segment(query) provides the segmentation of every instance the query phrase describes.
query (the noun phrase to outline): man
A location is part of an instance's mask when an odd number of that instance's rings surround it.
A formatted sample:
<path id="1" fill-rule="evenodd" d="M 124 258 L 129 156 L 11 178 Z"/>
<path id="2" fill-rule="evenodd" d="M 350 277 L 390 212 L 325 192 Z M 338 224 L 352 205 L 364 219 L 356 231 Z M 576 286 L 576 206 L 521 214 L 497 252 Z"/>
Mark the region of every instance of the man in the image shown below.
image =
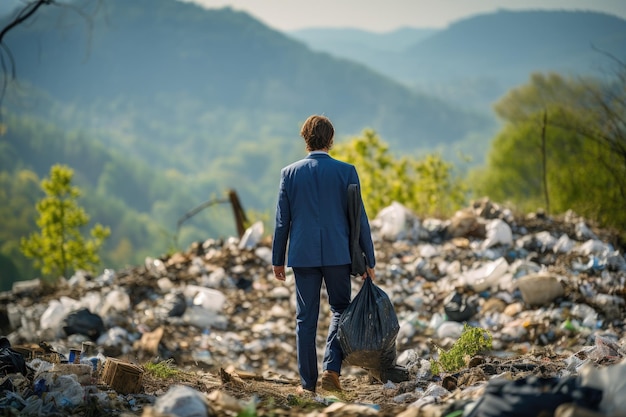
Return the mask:
<path id="1" fill-rule="evenodd" d="M 308 156 L 282 169 L 277 206 L 272 258 L 274 276 L 279 280 L 285 281 L 285 258 L 288 243 L 288 266 L 293 269 L 297 296 L 296 332 L 298 365 L 301 382 L 300 392 L 308 391 L 315 392 L 318 376 L 316 345 L 317 322 L 319 314 L 322 280 L 325 284 L 332 314 L 323 361 L 322 389 L 342 390 L 339 379 L 343 355 L 337 335 L 338 325 L 341 314 L 350 303 L 351 295 L 350 225 L 348 219 L 348 185 L 355 184 L 361 186 L 355 166 L 333 159 L 328 153 L 333 144 L 334 128 L 329 119 L 323 116 L 312 115 L 303 123 L 300 133 L 305 142 Z M 375 254 L 368 220 L 364 208 L 361 213 L 360 234 L 360 245 L 366 257 L 367 272 L 363 276 L 363 280 L 368 274 L 374 280 Z"/>

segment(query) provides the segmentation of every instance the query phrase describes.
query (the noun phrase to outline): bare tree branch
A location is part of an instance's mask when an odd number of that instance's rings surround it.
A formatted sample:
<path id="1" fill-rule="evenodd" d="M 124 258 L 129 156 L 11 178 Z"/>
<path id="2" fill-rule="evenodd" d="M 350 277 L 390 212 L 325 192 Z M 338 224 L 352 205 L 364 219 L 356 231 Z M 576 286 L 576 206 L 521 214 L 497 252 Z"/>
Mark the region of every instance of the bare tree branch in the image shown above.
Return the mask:
<path id="1" fill-rule="evenodd" d="M 91 16 L 75 5 L 60 2 L 56 0 L 34 0 L 28 2 L 17 14 L 12 21 L 3 28 L 0 32 L 0 67 L 2 71 L 2 81 L 0 87 L 0 125 L 2 122 L 2 107 L 6 93 L 10 80 L 16 80 L 16 67 L 13 55 L 8 47 L 4 42 L 5 35 L 10 31 L 26 21 L 34 15 L 41 6 L 48 5 L 53 5 L 67 8 L 75 12 L 83 18 L 87 23 L 89 27 L 88 34 L 88 45 L 91 41 L 93 25 L 93 20 Z M 97 11 L 101 0 L 98 0 L 98 4 Z"/>
<path id="2" fill-rule="evenodd" d="M 38 1 L 27 4 L 18 14 L 15 19 L 6 26 L 0 33 L 0 44 L 2 43 L 5 35 L 12 29 L 20 24 L 26 20 L 36 12 L 42 5 L 46 5 L 53 4 L 55 0 L 38 0 Z"/>
<path id="3" fill-rule="evenodd" d="M 28 3 L 24 7 L 11 22 L 0 31 L 0 59 L 3 72 L 2 86 L 0 92 L 0 124 L 2 121 L 2 113 L 1 111 L 8 85 L 10 79 L 16 79 L 15 63 L 13 56 L 9 49 L 4 42 L 4 38 L 7 33 L 31 17 L 41 6 L 53 4 L 55 0 L 36 0 L 38 1 Z M 5 53 L 9 59 L 10 66 L 9 64 L 10 71 L 8 71 L 5 59 Z"/>

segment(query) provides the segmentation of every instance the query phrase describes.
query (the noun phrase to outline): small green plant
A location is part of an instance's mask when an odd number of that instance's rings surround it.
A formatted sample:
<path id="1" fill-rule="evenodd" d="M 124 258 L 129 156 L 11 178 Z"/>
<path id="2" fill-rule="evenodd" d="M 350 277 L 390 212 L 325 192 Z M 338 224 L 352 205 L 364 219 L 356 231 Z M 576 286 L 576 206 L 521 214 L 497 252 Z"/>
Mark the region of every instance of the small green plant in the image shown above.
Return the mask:
<path id="1" fill-rule="evenodd" d="M 486 330 L 479 327 L 472 327 L 466 324 L 461 335 L 451 348 L 447 351 L 437 346 L 438 360 L 431 359 L 431 370 L 433 374 L 439 374 L 441 369 L 448 372 L 454 372 L 466 366 L 466 358 L 470 358 L 475 355 L 483 351 L 491 349 L 492 345 L 492 335 Z"/>
<path id="2" fill-rule="evenodd" d="M 167 360 L 156 363 L 148 362 L 143 365 L 144 369 L 150 374 L 155 377 L 161 379 L 171 378 L 177 376 L 182 372 L 174 367 L 172 358 Z"/>
<path id="3" fill-rule="evenodd" d="M 243 410 L 240 411 L 237 415 L 237 417 L 257 417 L 256 403 L 253 399 L 251 401 L 247 403 Z"/>
<path id="4" fill-rule="evenodd" d="M 99 224 L 95 225 L 89 232 L 91 238 L 84 238 L 83 229 L 89 222 L 89 217 L 83 208 L 78 205 L 77 201 L 81 193 L 80 189 L 72 184 L 73 170 L 65 165 L 55 165 L 51 167 L 49 178 L 41 180 L 41 188 L 46 194 L 37 204 L 36 208 L 39 213 L 39 217 L 36 221 L 40 231 L 32 233 L 28 238 L 22 238 L 20 244 L 21 250 L 26 257 L 34 258 L 36 267 L 41 268 L 42 274 L 49 274 L 53 281 L 60 276 L 67 278 L 70 272 L 80 269 L 92 272 L 100 262 L 98 252 L 105 240 L 110 234 L 110 229 Z"/>

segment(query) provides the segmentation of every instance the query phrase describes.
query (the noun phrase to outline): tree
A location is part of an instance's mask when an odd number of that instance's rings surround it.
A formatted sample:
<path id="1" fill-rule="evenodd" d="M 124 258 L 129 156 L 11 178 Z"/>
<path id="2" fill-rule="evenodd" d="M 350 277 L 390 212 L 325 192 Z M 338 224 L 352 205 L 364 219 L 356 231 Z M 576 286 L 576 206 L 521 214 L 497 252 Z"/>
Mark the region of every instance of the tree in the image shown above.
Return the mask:
<path id="1" fill-rule="evenodd" d="M 51 275 L 54 280 L 60 276 L 67 277 L 70 271 L 80 269 L 91 271 L 99 264 L 100 260 L 97 253 L 104 241 L 110 234 L 109 228 L 96 223 L 89 233 L 91 238 L 86 240 L 81 233 L 81 229 L 89 223 L 89 217 L 82 208 L 78 206 L 76 201 L 80 195 L 80 190 L 71 184 L 73 169 L 63 165 L 55 165 L 51 167 L 49 179 L 42 180 L 41 187 L 46 194 L 44 198 L 37 203 L 36 207 L 39 214 L 37 225 L 40 229 L 40 233 L 33 233 L 27 238 L 21 239 L 21 249 L 25 256 L 35 259 L 36 266 L 42 269 L 42 273 Z"/>
<path id="2" fill-rule="evenodd" d="M 381 141 L 377 134 L 372 130 L 368 129 L 363 132 L 363 137 L 356 137 L 346 144 L 337 144 L 331 153 L 339 159 L 352 164 L 358 167 L 364 206 L 367 212 L 375 215 L 381 209 L 392 202 L 394 198 L 400 198 L 401 190 L 397 189 L 402 185 L 395 179 L 396 175 L 392 170 L 394 161 L 387 144 Z"/>
<path id="3" fill-rule="evenodd" d="M 615 81 L 607 82 L 591 79 L 567 78 L 557 74 L 533 74 L 529 83 L 511 91 L 496 104 L 495 110 L 506 124 L 493 142 L 487 165 L 477 189 L 479 193 L 500 201 L 509 201 L 523 210 L 535 209 L 549 202 L 552 213 L 562 213 L 570 209 L 605 226 L 626 230 L 626 215 L 623 209 L 626 201 L 626 66 L 622 66 Z"/>
<path id="4" fill-rule="evenodd" d="M 371 129 L 366 129 L 361 137 L 354 138 L 348 143 L 335 145 L 332 153 L 339 159 L 357 166 L 359 173 L 364 204 L 367 212 L 375 214 L 394 201 L 401 203 L 419 215 L 427 215 L 444 216 L 449 215 L 464 205 L 466 189 L 461 180 L 454 175 L 452 164 L 446 162 L 437 154 L 427 155 L 422 161 L 405 157 L 397 159 L 390 153 L 388 145 Z"/>

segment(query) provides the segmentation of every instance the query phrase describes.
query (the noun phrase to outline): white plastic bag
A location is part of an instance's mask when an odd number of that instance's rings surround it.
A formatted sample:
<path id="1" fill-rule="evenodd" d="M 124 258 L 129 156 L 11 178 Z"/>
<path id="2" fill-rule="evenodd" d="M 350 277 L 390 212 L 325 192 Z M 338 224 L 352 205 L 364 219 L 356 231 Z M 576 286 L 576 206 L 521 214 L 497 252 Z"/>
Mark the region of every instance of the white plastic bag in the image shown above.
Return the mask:
<path id="1" fill-rule="evenodd" d="M 487 237 L 483 243 L 482 248 L 485 249 L 498 245 L 510 246 L 513 244 L 512 231 L 510 227 L 507 223 L 500 219 L 496 219 L 489 222 L 486 226 Z"/>

